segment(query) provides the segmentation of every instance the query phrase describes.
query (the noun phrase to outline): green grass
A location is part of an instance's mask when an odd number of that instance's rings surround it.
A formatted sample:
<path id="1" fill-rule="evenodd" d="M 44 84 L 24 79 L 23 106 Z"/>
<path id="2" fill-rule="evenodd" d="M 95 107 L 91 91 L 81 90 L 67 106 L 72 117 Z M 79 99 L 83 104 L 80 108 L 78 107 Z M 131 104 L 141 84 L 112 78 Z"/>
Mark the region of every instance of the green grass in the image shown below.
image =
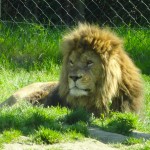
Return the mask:
<path id="1" fill-rule="evenodd" d="M 131 137 L 131 138 L 128 139 L 123 142 L 122 144 L 127 145 L 139 144 L 140 143 L 145 142 L 144 139 L 140 138 L 139 139 Z"/>
<path id="2" fill-rule="evenodd" d="M 22 136 L 26 136 L 29 137 L 29 141 L 33 143 L 44 144 L 51 144 L 60 142 L 64 141 L 81 139 L 82 138 L 86 136 L 88 136 L 87 124 L 88 120 L 78 120 L 71 125 L 68 124 L 66 119 L 68 115 L 72 114 L 73 113 L 70 109 L 57 107 L 45 108 L 41 107 L 43 106 L 35 107 L 30 104 L 24 103 L 20 103 L 20 105 L 18 106 L 12 107 L 10 108 L 6 107 L 2 109 L 0 109 L 0 132 L 2 135 L 2 139 L 1 137 L 0 143 L 7 142 L 11 142 L 16 137 Z M 76 111 L 74 112 L 76 115 Z M 11 133 L 14 132 L 13 134 Z"/>
<path id="3" fill-rule="evenodd" d="M 130 138 L 130 139 L 125 141 L 124 143 L 118 144 L 113 145 L 114 147 L 119 149 L 122 150 L 149 150 L 150 148 L 150 141 L 146 141 L 142 139 L 140 139 Z"/>
<path id="4" fill-rule="evenodd" d="M 0 149 L 3 148 L 3 143 L 10 143 L 11 141 L 15 141 L 13 142 L 18 141 L 19 137 L 22 135 L 20 131 L 18 130 L 11 129 L 8 131 L 6 130 L 2 132 L 2 135 L 0 135 L 1 139 L 0 137 Z"/>
<path id="5" fill-rule="evenodd" d="M 34 70 L 38 70 L 45 69 L 51 71 L 53 65 L 61 65 L 61 55 L 59 51 L 59 43 L 61 39 L 62 35 L 65 31 L 64 28 L 53 29 L 45 28 L 39 25 L 34 24 L 17 26 L 12 24 L 4 25 L 1 22 L 0 27 L 1 32 L 0 35 L 0 48 L 2 52 L 0 59 L 0 64 L 4 64 L 1 66 L 4 67 L 15 70 L 20 68 L 21 69 L 25 69 L 29 71 Z M 138 66 L 139 66 L 144 74 L 150 74 L 150 70 L 148 69 L 150 65 L 149 59 L 150 51 L 150 45 L 149 47 L 150 39 L 149 37 L 150 31 L 149 29 L 142 29 L 136 28 L 138 29 L 127 28 L 121 27 L 123 28 L 114 29 L 124 40 L 125 44 L 125 48 Z"/>
<path id="6" fill-rule="evenodd" d="M 60 30 L 48 30 L 38 25 L 32 25 L 27 27 L 25 26 L 20 27 L 20 28 L 15 26 L 11 27 L 9 25 L 7 26 L 0 24 L 1 35 L 0 40 L 0 47 L 3 52 L 0 59 L 0 64 L 3 64 L 3 66 L 13 70 L 17 68 L 29 70 L 37 70 L 42 68 L 47 70 L 51 70 L 52 66 L 50 65 L 59 64 L 60 64 L 61 60 L 61 58 L 60 54 L 58 50 L 59 46 L 59 41 L 61 38 L 61 34 Z"/>
<path id="7" fill-rule="evenodd" d="M 147 29 L 141 29 L 123 28 L 119 28 L 119 30 L 117 30 L 118 33 L 122 38 L 123 36 L 125 47 L 126 50 L 133 59 L 135 63 L 142 71 L 142 73 L 146 74 L 150 74 L 150 70 L 148 69 L 150 65 L 149 57 L 150 55 L 150 41 L 149 34 L 150 36 L 150 31 L 147 27 Z"/>
<path id="8" fill-rule="evenodd" d="M 114 29 L 120 36 L 124 38 L 125 44 L 125 48 L 137 65 L 142 71 L 145 84 L 145 99 L 142 113 L 136 123 L 136 117 L 128 114 L 123 115 L 121 114 L 115 114 L 111 117 L 105 118 L 102 115 L 101 118 L 92 118 L 87 112 L 82 109 L 79 109 L 75 111 L 57 107 L 55 108 L 32 107 L 31 105 L 22 104 L 20 108 L 5 108 L 0 110 L 0 138 L 0 146 L 6 141 L 10 142 L 15 140 L 22 135 L 29 137 L 29 142 L 49 144 L 71 140 L 76 140 L 88 136 L 88 132 L 87 127 L 90 125 L 96 125 L 104 129 L 112 132 L 127 133 L 136 128 L 138 130 L 150 133 L 150 68 L 149 70 L 150 63 L 149 59 L 150 53 L 150 37 L 149 39 L 150 30 L 146 29 L 118 28 L 120 29 Z M 59 43 L 61 40 L 62 34 L 66 31 L 62 28 L 54 29 L 46 28 L 36 25 L 29 25 L 17 27 L 16 25 L 7 24 L 7 25 L 0 24 L 0 75 L 0 85 L 1 91 L 0 102 L 2 102 L 18 89 L 33 82 L 53 81 L 59 79 L 62 58 L 59 50 Z M 144 149 L 148 149 L 150 144 L 146 141 Z M 132 144 L 139 141 L 131 140 L 126 142 Z M 10 135 L 14 134 L 14 139 Z M 123 128 L 122 125 L 126 125 Z"/>
<path id="9" fill-rule="evenodd" d="M 67 123 L 71 125 L 72 124 L 77 123 L 75 122 L 81 121 L 85 122 L 89 120 L 90 118 L 90 116 L 87 111 L 86 111 L 82 108 L 77 108 L 79 109 L 75 109 L 75 111 L 73 111 L 68 115 L 67 115 L 65 119 Z"/>
<path id="10" fill-rule="evenodd" d="M 108 122 L 107 126 L 106 127 L 105 126 L 106 130 L 121 134 L 125 135 L 129 135 L 130 134 L 132 130 L 136 129 L 137 123 L 138 125 L 137 120 L 138 120 L 136 115 L 129 113 L 125 114 L 127 113 L 112 113 Z"/>

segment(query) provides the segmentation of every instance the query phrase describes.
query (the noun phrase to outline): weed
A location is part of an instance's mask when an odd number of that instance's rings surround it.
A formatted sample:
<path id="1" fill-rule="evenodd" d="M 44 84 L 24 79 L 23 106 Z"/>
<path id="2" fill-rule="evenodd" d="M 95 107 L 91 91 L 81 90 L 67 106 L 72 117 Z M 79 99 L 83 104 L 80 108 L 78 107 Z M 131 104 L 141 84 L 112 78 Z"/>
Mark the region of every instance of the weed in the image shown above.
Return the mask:
<path id="1" fill-rule="evenodd" d="M 150 141 L 147 141 L 141 150 L 149 150 L 150 148 Z"/>
<path id="2" fill-rule="evenodd" d="M 36 132 L 34 136 L 33 135 L 33 139 L 36 143 L 41 144 L 52 144 L 60 142 L 62 139 L 62 134 L 58 131 L 52 130 L 47 128 L 41 127 L 36 131 Z"/>
<path id="3" fill-rule="evenodd" d="M 70 140 L 68 141 L 72 140 L 70 141 L 74 140 L 72 141 L 76 140 L 80 140 L 84 138 L 83 134 L 77 132 L 73 130 L 71 130 L 67 132 L 64 134 L 64 136 L 66 139 L 66 141 Z"/>
<path id="4" fill-rule="evenodd" d="M 70 124 L 74 124 L 78 122 L 78 121 L 89 122 L 90 116 L 88 112 L 84 109 L 83 108 L 79 108 L 74 110 L 66 116 L 66 123 Z"/>
<path id="5" fill-rule="evenodd" d="M 113 132 L 125 135 L 128 135 L 133 131 L 131 130 L 136 129 L 139 123 L 138 122 L 138 118 L 135 114 L 129 113 L 112 112 L 111 115 L 102 120 L 101 118 L 97 118 L 93 120 L 92 121 L 91 125 L 98 126 L 103 129 L 107 131 Z"/>
<path id="6" fill-rule="evenodd" d="M 127 113 L 112 113 L 112 117 L 110 117 L 110 119 L 106 127 L 106 131 L 107 130 L 118 133 L 126 135 L 129 135 L 134 128 L 135 130 L 138 122 L 138 120 L 137 116 L 133 115 L 135 114 Z"/>
<path id="7" fill-rule="evenodd" d="M 17 141 L 17 139 L 23 134 L 18 130 L 11 129 L 9 130 L 4 130 L 0 136 L 0 148 L 4 147 L 3 146 L 3 143 L 9 143 L 13 141 Z"/>
<path id="8" fill-rule="evenodd" d="M 68 130 L 69 132 L 69 130 L 74 131 L 83 135 L 87 137 L 89 133 L 87 128 L 87 124 L 84 122 L 79 121 L 79 122 L 76 123 L 70 126 Z"/>
<path id="9" fill-rule="evenodd" d="M 140 144 L 144 142 L 145 141 L 141 138 L 139 139 L 131 137 L 131 138 L 128 139 L 121 144 L 129 145 Z"/>

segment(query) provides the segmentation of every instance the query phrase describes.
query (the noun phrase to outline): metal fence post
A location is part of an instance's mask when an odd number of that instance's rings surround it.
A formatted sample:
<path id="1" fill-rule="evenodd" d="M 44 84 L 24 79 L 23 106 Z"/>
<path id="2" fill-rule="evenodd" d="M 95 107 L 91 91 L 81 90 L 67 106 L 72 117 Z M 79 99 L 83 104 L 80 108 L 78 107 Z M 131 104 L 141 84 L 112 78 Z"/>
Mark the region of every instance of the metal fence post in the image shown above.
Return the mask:
<path id="1" fill-rule="evenodd" d="M 1 17 L 1 0 L 0 1 L 0 19 Z"/>

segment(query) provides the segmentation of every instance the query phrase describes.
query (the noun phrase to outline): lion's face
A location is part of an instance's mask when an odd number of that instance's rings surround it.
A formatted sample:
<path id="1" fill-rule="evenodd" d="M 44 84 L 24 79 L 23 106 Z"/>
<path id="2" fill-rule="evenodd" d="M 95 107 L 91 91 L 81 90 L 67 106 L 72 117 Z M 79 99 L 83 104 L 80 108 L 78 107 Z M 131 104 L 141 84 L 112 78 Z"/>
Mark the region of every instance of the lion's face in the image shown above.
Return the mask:
<path id="1" fill-rule="evenodd" d="M 63 37 L 61 45 L 61 49 L 63 57 L 63 61 L 62 68 L 59 85 L 59 95 L 65 99 L 70 103 L 79 103 L 83 106 L 88 105 L 93 101 L 96 105 L 96 107 L 100 107 L 105 104 L 107 100 L 109 100 L 116 95 L 118 88 L 118 84 L 121 80 L 121 71 L 119 61 L 120 61 L 119 56 L 119 51 L 122 46 L 122 41 L 116 36 L 112 33 L 104 29 L 101 29 L 95 26 L 91 26 L 83 24 L 76 28 L 68 34 Z M 98 101 L 97 103 L 94 101 Z"/>
<path id="2" fill-rule="evenodd" d="M 68 68 L 68 80 L 69 94 L 72 96 L 78 96 L 76 97 L 83 96 L 87 96 L 95 91 L 96 85 L 96 80 L 97 82 L 100 76 L 100 71 L 101 69 L 99 63 L 100 65 L 100 59 L 98 55 L 93 51 L 87 50 L 89 51 L 84 51 L 81 49 L 77 49 L 79 50 L 72 51 L 69 57 L 67 66 Z"/>

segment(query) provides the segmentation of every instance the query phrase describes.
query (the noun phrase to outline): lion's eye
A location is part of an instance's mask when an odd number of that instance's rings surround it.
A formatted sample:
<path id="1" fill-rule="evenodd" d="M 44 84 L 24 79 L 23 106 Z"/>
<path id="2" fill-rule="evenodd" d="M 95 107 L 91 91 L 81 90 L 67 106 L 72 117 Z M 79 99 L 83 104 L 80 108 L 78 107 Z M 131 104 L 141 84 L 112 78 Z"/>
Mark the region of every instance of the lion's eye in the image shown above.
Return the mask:
<path id="1" fill-rule="evenodd" d="M 69 62 L 70 66 L 73 66 L 73 62 L 70 60 Z"/>
<path id="2" fill-rule="evenodd" d="M 87 66 L 89 67 L 93 65 L 93 61 L 89 60 L 87 62 Z"/>

